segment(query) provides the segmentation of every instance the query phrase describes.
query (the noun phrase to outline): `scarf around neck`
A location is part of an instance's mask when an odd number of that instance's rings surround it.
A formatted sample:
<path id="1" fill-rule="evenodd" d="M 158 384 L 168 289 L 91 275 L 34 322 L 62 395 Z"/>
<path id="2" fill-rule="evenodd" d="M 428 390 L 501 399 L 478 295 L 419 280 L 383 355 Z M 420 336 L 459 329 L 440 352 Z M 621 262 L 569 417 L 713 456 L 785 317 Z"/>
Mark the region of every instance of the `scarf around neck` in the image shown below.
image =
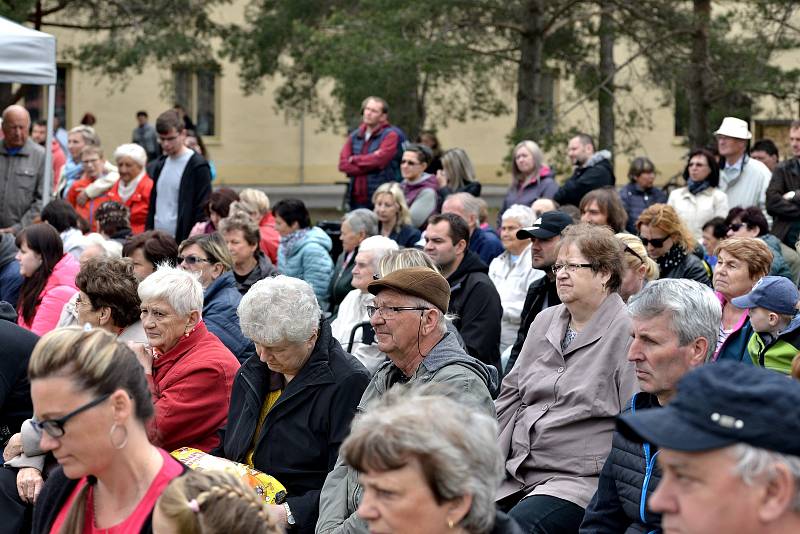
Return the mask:
<path id="1" fill-rule="evenodd" d="M 709 181 L 705 180 L 699 182 L 689 179 L 687 183 L 688 189 L 692 195 L 696 195 L 709 188 L 710 186 Z"/>
<path id="2" fill-rule="evenodd" d="M 679 243 L 675 243 L 669 251 L 656 260 L 662 272 L 665 270 L 670 270 L 683 263 L 683 262 L 687 256 L 687 254 Z"/>

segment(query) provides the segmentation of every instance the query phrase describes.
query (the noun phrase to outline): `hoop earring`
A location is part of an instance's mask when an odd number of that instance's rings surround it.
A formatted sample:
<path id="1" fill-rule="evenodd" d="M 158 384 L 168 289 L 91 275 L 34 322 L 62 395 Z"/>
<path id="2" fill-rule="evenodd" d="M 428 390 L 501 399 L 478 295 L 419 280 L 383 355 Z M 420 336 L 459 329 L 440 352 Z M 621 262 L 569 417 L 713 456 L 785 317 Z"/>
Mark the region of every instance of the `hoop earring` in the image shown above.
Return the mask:
<path id="1" fill-rule="evenodd" d="M 128 440 L 128 435 L 127 430 L 125 426 L 114 423 L 111 428 L 109 432 L 109 438 L 112 445 L 115 449 L 120 450 L 124 448 L 127 444 Z M 115 443 L 114 434 L 117 429 L 122 429 L 124 433 L 124 437 L 121 443 Z"/>

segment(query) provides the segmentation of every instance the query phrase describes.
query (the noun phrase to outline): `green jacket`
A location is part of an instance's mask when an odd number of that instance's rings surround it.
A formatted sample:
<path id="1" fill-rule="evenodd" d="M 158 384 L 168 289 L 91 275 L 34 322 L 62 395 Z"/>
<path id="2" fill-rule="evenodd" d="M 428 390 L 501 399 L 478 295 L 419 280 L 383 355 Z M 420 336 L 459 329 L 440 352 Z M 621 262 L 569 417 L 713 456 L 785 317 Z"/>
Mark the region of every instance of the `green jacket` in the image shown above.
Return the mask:
<path id="1" fill-rule="evenodd" d="M 762 333 L 754 332 L 749 340 L 747 348 L 752 360 L 755 365 L 780 372 L 788 375 L 791 371 L 791 364 L 793 359 L 800 351 L 800 314 L 797 314 L 786 328 L 775 337 L 768 333 Z"/>

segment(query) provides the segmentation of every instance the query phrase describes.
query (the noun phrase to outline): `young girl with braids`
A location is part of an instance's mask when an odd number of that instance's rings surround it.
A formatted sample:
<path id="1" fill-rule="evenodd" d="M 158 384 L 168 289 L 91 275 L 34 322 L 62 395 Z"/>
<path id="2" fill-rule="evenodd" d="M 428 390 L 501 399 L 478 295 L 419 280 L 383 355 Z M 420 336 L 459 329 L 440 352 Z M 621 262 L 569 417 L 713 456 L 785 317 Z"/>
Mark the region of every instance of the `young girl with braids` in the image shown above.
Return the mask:
<path id="1" fill-rule="evenodd" d="M 181 477 L 174 479 L 162 494 L 156 505 L 153 515 L 153 534 L 224 534 L 235 532 L 254 534 L 279 534 L 283 531 L 278 525 L 276 519 L 270 515 L 261 497 L 234 475 L 223 471 L 191 471 Z"/>

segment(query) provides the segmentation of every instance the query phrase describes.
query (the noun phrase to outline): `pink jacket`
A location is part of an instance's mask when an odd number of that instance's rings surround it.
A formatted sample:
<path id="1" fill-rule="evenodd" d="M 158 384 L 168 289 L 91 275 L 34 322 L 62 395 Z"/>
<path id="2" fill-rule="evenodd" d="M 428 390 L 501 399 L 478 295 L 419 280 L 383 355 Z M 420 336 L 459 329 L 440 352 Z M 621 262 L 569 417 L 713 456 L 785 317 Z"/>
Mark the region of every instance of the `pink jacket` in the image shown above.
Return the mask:
<path id="1" fill-rule="evenodd" d="M 56 328 L 63 307 L 78 290 L 75 284 L 75 279 L 80 269 L 79 262 L 70 254 L 65 254 L 55 267 L 38 299 L 38 304 L 31 324 L 26 323 L 20 313 L 18 317 L 18 324 L 40 336 Z"/>

